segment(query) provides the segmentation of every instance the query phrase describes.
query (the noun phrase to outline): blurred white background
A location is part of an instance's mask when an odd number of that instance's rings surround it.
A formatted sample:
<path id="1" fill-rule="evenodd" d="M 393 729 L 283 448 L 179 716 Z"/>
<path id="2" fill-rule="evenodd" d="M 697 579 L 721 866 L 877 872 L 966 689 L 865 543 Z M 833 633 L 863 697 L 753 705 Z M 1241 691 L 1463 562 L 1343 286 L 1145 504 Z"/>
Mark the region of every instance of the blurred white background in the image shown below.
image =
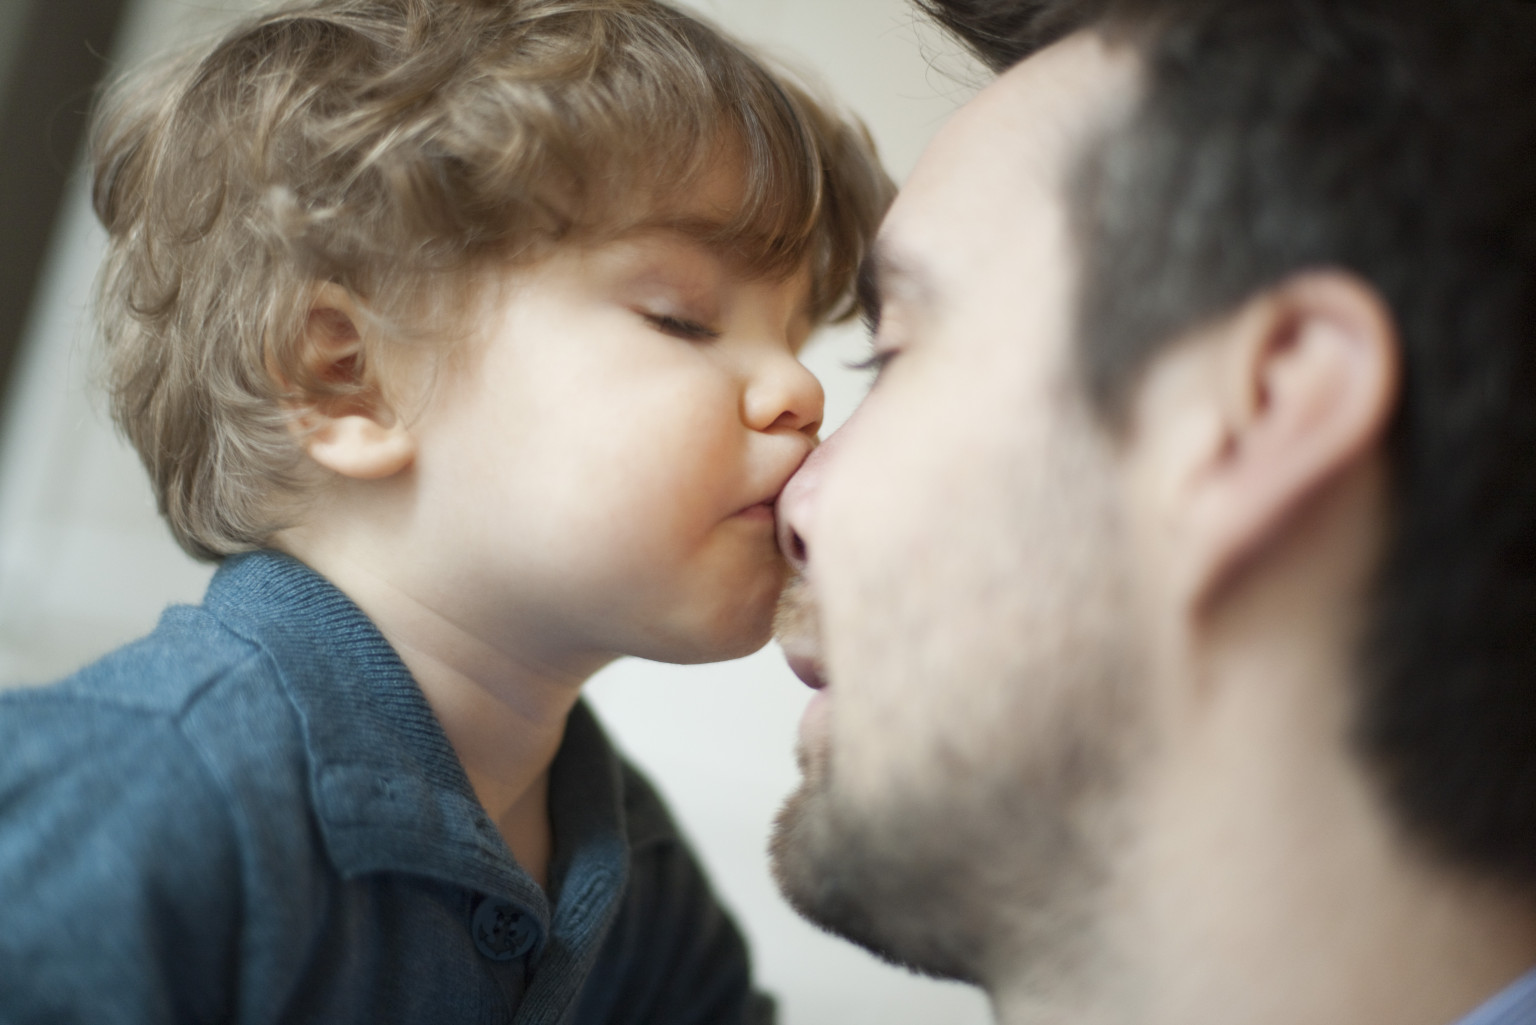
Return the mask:
<path id="1" fill-rule="evenodd" d="M 198 600 L 211 570 L 181 554 L 159 521 L 138 460 L 109 427 L 93 382 L 92 336 L 86 311 L 101 242 L 78 172 L 52 250 L 0 425 L 0 686 L 53 679 L 151 628 L 165 603 Z M 725 665 L 680 668 L 626 660 L 601 673 L 588 692 L 614 737 L 658 782 L 753 942 L 760 983 L 778 996 L 784 1025 L 978 1025 L 989 1020 L 984 1000 L 971 989 L 912 977 L 812 928 L 783 905 L 771 881 L 764 851 L 773 813 L 798 780 L 792 757 L 794 729 L 808 696 L 772 647 L 753 657 Z M 946 39 L 918 21 L 905 0 L 697 0 L 690 5 L 828 89 L 869 124 L 895 179 L 902 180 L 931 134 L 982 77 Z M 114 62 L 129 65 L 188 33 L 206 31 L 249 6 L 239 0 L 195 4 L 184 0 L 137 0 Z M 862 376 L 845 368 L 868 348 L 859 328 L 843 328 L 817 338 L 804 357 L 827 385 L 829 429 L 845 419 L 865 388 Z"/>

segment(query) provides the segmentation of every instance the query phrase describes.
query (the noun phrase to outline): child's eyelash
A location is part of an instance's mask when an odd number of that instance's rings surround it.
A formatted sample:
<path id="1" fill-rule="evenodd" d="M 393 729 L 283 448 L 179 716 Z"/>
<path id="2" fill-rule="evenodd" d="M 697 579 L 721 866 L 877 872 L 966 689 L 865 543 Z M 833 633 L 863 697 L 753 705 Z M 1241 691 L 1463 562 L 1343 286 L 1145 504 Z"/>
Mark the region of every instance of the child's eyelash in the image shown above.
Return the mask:
<path id="1" fill-rule="evenodd" d="M 711 340 L 719 337 L 718 331 L 701 324 L 671 315 L 646 313 L 641 315 L 654 326 L 663 331 L 683 338 L 699 340 Z"/>

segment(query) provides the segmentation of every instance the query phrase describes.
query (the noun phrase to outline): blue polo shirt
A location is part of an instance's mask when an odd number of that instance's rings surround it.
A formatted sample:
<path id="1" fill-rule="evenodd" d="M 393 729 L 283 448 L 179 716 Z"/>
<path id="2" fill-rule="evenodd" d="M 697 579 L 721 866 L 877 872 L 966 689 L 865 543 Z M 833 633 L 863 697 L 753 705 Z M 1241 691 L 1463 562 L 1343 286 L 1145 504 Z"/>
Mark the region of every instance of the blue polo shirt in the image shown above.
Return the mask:
<path id="1" fill-rule="evenodd" d="M 547 893 L 520 868 L 476 798 L 440 726 L 403 663 L 365 615 L 325 579 L 289 557 L 265 551 L 229 559 L 217 572 L 202 606 L 171 608 L 153 633 L 56 685 L 0 694 L 0 1021 L 11 1023 L 239 1022 L 244 1023 L 750 1023 L 771 1021 L 771 1003 L 751 993 L 746 948 L 651 786 L 616 754 L 586 706 L 576 707 L 551 772 L 552 857 Z"/>

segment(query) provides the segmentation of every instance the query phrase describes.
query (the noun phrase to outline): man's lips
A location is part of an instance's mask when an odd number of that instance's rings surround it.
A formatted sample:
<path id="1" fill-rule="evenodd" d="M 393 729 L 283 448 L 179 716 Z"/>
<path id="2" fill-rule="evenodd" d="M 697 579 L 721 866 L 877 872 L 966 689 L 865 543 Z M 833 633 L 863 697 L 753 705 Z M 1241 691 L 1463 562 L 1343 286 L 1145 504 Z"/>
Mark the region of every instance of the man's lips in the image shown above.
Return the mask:
<path id="1" fill-rule="evenodd" d="M 820 628 L 818 611 L 807 578 L 798 573 L 787 584 L 781 596 L 775 619 L 775 633 L 787 663 L 792 672 L 810 688 L 821 692 L 826 686 L 825 668 L 821 658 Z"/>
<path id="2" fill-rule="evenodd" d="M 826 684 L 822 667 L 819 660 L 811 656 L 786 651 L 785 655 L 787 663 L 792 672 L 804 683 L 813 690 L 821 690 L 825 688 Z"/>

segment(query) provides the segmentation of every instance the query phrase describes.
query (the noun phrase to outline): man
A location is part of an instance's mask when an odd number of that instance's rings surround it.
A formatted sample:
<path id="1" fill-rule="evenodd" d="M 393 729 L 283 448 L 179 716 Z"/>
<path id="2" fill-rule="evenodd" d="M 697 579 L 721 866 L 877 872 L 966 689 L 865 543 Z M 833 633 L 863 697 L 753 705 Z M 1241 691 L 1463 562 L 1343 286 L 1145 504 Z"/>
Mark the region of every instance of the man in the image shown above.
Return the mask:
<path id="1" fill-rule="evenodd" d="M 1536 760 L 1536 76 L 1536 9 L 1510 0 L 1132 0 L 1125 2 L 930 0 L 931 9 L 1002 73 L 934 141 L 890 214 L 866 276 L 878 378 L 859 413 L 814 455 L 781 498 L 781 541 L 804 577 L 784 603 L 782 635 L 792 665 L 817 692 L 801 726 L 802 786 L 781 813 L 773 853 L 782 888 L 805 915 L 901 964 L 985 986 L 1003 1022 L 1445 1025 L 1536 1022 Z"/>

